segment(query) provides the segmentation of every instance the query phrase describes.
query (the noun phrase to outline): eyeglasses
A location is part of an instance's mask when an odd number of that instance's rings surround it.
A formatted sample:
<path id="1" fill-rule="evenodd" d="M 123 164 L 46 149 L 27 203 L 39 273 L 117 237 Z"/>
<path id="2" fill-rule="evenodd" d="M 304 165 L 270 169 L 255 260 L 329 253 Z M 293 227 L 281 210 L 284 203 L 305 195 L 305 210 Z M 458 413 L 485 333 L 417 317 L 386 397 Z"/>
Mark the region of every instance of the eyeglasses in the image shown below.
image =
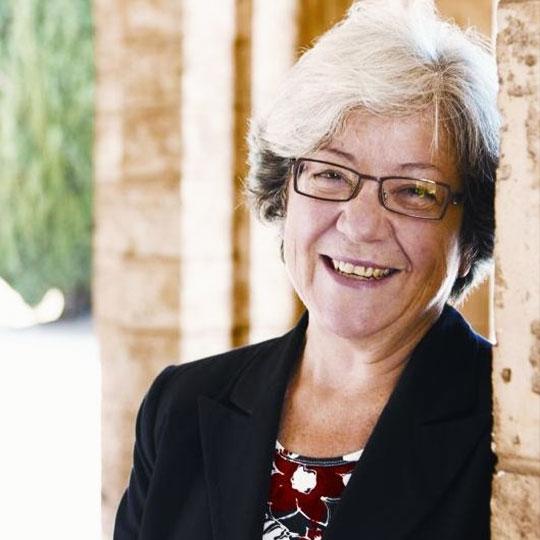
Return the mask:
<path id="1" fill-rule="evenodd" d="M 448 184 L 431 180 L 406 177 L 397 177 L 393 176 L 381 177 L 369 176 L 340 165 L 315 159 L 299 158 L 293 160 L 293 167 L 294 189 L 299 194 L 319 200 L 341 202 L 349 201 L 357 196 L 366 181 L 376 181 L 379 185 L 379 200 L 381 205 L 389 211 L 416 218 L 432 220 L 439 220 L 443 218 L 449 204 L 458 205 L 463 202 L 463 193 L 453 192 Z"/>

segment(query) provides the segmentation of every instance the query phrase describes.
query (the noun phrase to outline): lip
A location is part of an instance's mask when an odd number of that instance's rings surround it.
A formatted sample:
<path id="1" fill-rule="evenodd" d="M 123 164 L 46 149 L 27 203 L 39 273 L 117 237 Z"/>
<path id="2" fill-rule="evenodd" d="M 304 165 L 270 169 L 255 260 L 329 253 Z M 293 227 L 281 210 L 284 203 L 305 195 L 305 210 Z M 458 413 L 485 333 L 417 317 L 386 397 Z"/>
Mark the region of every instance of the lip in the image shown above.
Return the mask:
<path id="1" fill-rule="evenodd" d="M 359 289 L 369 289 L 382 287 L 388 283 L 393 277 L 399 273 L 399 271 L 395 269 L 387 276 L 377 279 L 359 279 L 342 275 L 335 270 L 329 256 L 321 256 L 322 264 L 333 280 L 339 284 L 350 288 Z M 338 259 L 347 262 L 354 264 L 367 266 L 371 265 L 375 268 L 386 268 L 365 261 L 357 262 L 353 259 Z"/>
<path id="2" fill-rule="evenodd" d="M 393 270 L 399 270 L 391 266 L 386 266 L 379 264 L 375 263 L 371 261 L 355 259 L 350 258 L 341 256 L 336 256 L 323 254 L 320 256 L 324 259 L 327 259 L 331 261 L 331 259 L 344 262 L 349 263 L 355 266 L 372 267 L 372 268 L 384 270 L 384 269 L 389 268 Z"/>

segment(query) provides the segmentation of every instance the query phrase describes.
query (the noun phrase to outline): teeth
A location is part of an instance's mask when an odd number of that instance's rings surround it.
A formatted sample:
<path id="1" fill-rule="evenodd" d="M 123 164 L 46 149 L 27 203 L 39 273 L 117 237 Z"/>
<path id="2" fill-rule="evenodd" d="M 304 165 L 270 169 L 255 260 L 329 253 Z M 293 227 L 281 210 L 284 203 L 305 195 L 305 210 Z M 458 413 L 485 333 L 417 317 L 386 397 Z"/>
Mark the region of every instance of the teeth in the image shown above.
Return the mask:
<path id="1" fill-rule="evenodd" d="M 360 266 L 356 266 L 350 263 L 333 259 L 331 259 L 335 270 L 337 270 L 342 273 L 358 276 L 363 278 L 367 278 L 380 279 L 390 274 L 391 270 L 390 268 L 377 268 Z"/>

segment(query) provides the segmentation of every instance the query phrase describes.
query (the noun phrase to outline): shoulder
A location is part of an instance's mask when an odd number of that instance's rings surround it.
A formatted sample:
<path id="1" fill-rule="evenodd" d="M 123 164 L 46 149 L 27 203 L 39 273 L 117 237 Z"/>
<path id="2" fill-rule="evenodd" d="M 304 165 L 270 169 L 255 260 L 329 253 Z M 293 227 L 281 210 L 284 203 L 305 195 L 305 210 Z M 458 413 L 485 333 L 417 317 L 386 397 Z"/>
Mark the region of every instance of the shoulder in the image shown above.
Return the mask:
<path id="1" fill-rule="evenodd" d="M 433 335 L 436 341 L 443 344 L 451 350 L 455 349 L 471 356 L 478 356 L 479 358 L 490 359 L 493 345 L 473 329 L 463 315 L 450 305 L 446 305 L 441 316 L 432 330 Z"/>
<path id="2" fill-rule="evenodd" d="M 455 349 L 455 354 L 463 356 L 465 361 L 479 377 L 481 383 L 487 383 L 491 386 L 492 352 L 493 345 L 486 339 L 475 331 L 464 317 L 456 309 L 448 307 L 447 314 L 449 321 L 446 347 L 450 350 Z"/>
<path id="3" fill-rule="evenodd" d="M 469 346 L 465 349 L 469 351 L 469 357 L 472 361 L 476 361 L 479 372 L 485 376 L 481 377 L 484 380 L 491 377 L 492 361 L 492 352 L 493 344 L 475 331 L 461 314 L 457 313 L 457 316 L 461 319 L 461 323 L 463 327 L 463 331 L 466 337 L 467 338 L 463 341 Z"/>
<path id="4" fill-rule="evenodd" d="M 482 415 L 489 414 L 491 409 L 491 344 L 486 340 L 474 332 L 463 316 L 450 306 L 446 306 L 440 318 L 424 337 L 415 350 L 403 375 L 403 379 L 410 380 L 423 414 L 429 417 L 468 410 L 473 410 Z"/>
<path id="5" fill-rule="evenodd" d="M 450 321 L 444 347 L 450 353 L 448 357 L 448 364 L 453 370 L 452 376 L 448 376 L 453 388 L 458 388 L 460 384 L 470 398 L 470 402 L 475 404 L 477 413 L 491 415 L 492 405 L 492 344 L 474 330 L 463 316 L 452 308 L 448 314 Z"/>
<path id="6" fill-rule="evenodd" d="M 283 338 L 279 337 L 254 344 L 230 350 L 219 354 L 174 366 L 169 366 L 158 376 L 154 384 L 161 386 L 160 391 L 165 399 L 184 397 L 189 400 L 195 395 L 203 394 L 208 397 L 216 397 L 225 392 L 252 363 L 261 360 L 273 350 Z M 165 379 L 164 383 L 159 382 L 161 378 Z"/>
<path id="7" fill-rule="evenodd" d="M 193 417 L 197 410 L 197 403 L 200 396 L 211 398 L 218 398 L 228 392 L 245 370 L 255 362 L 264 361 L 280 343 L 283 337 L 278 337 L 255 344 L 249 345 L 205 358 L 167 367 L 155 378 L 145 396 L 140 410 L 141 422 L 148 425 L 152 425 L 155 431 L 159 432 L 163 424 L 172 413 L 179 418 L 183 416 Z"/>

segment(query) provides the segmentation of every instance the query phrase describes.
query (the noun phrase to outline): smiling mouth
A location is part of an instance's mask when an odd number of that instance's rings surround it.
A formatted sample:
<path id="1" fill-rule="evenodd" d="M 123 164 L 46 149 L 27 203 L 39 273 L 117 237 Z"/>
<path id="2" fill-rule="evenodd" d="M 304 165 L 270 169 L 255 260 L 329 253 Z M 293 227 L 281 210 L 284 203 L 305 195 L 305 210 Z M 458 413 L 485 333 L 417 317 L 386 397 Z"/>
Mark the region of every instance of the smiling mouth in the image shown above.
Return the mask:
<path id="1" fill-rule="evenodd" d="M 336 273 L 354 279 L 366 281 L 371 280 L 379 281 L 397 272 L 397 269 L 386 267 L 379 267 L 355 265 L 349 262 L 336 259 L 327 256 L 323 256 L 327 263 Z"/>

